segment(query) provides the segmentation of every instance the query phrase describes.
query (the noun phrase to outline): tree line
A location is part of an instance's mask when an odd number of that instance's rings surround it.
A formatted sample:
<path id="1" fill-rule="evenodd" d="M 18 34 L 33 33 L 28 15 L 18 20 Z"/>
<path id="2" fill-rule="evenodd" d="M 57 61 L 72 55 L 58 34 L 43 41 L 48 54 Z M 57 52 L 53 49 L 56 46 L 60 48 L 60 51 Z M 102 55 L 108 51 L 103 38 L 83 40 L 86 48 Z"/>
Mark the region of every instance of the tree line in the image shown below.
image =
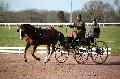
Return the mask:
<path id="1" fill-rule="evenodd" d="M 70 22 L 70 12 L 61 11 L 57 10 L 59 11 L 52 10 L 52 11 L 45 10 L 29 9 L 17 11 L 13 11 L 9 10 L 9 4 L 2 1 L 0 1 L 0 23 L 59 23 L 63 22 L 61 23 L 66 23 Z M 101 2 L 103 1 L 101 0 L 92 0 L 88 2 L 87 2 L 81 10 L 79 10 L 73 11 L 73 18 L 72 16 L 73 22 L 74 22 L 76 15 L 78 15 L 80 12 L 82 15 L 82 17 L 85 22 L 91 22 L 92 20 L 92 18 L 96 18 L 98 22 L 120 22 L 120 0 L 115 0 L 114 5 L 114 6 L 108 3 Z M 114 9 L 115 4 L 116 6 Z"/>

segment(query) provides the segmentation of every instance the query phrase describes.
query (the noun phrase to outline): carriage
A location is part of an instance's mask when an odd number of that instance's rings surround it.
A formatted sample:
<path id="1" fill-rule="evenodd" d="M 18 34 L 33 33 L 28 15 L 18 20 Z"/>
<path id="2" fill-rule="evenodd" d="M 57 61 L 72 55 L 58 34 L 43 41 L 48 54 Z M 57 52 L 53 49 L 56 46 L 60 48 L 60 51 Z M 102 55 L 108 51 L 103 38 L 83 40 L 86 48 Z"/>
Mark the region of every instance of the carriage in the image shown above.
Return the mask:
<path id="1" fill-rule="evenodd" d="M 85 38 L 81 39 L 83 40 L 76 39 L 78 40 L 73 41 L 73 37 L 65 37 L 64 43 L 67 49 L 66 51 L 60 44 L 57 45 L 56 50 L 55 56 L 56 60 L 60 63 L 64 63 L 68 58 L 70 54 L 73 54 L 73 58 L 75 59 L 78 64 L 83 64 L 87 63 L 88 59 L 88 57 L 91 57 L 94 62 L 98 64 L 101 64 L 106 61 L 106 60 L 108 56 L 108 48 L 105 42 L 103 41 L 97 41 L 97 37 L 95 38 L 94 39 L 94 43 L 90 41 L 92 40 L 89 38 L 89 33 L 88 33 Z"/>
<path id="2" fill-rule="evenodd" d="M 48 53 L 45 59 L 45 62 L 43 63 L 47 63 L 50 59 L 50 55 L 51 56 L 53 52 L 55 52 L 55 56 L 56 60 L 60 63 L 64 63 L 68 58 L 70 54 L 73 54 L 74 59 L 76 60 L 78 64 L 83 63 L 85 64 L 87 61 L 89 56 L 91 57 L 94 62 L 100 64 L 106 61 L 106 60 L 108 56 L 108 48 L 104 41 L 97 41 L 95 37 L 94 42 L 95 43 L 92 43 L 90 37 L 89 39 L 89 34 L 85 36 L 87 37 L 82 39 L 77 39 L 74 41 L 73 42 L 73 37 L 64 37 L 64 35 L 60 32 L 53 28 L 43 29 L 36 28 L 33 26 L 29 24 L 24 24 L 20 26 L 19 25 L 18 31 L 17 29 L 18 33 L 20 28 L 21 30 L 22 37 L 24 37 L 26 42 L 26 48 L 25 46 L 24 56 L 25 62 L 27 62 L 26 53 L 27 49 L 32 45 L 33 46 L 33 50 L 31 54 L 36 60 L 40 61 L 40 58 L 38 57 L 34 54 L 37 47 L 37 46 L 42 45 L 47 45 L 47 53 Z M 52 47 L 52 51 L 50 53 L 50 46 Z M 60 43 L 57 43 L 58 42 Z"/>

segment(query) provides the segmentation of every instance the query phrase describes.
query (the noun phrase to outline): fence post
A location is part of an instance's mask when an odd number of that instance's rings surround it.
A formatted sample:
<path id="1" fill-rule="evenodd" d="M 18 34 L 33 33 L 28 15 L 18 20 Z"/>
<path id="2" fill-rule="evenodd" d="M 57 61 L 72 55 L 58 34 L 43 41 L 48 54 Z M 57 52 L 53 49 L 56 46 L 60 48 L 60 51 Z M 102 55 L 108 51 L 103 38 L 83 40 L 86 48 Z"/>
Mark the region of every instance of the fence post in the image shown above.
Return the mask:
<path id="1" fill-rule="evenodd" d="M 10 25 L 8 25 L 10 31 L 11 28 Z"/>

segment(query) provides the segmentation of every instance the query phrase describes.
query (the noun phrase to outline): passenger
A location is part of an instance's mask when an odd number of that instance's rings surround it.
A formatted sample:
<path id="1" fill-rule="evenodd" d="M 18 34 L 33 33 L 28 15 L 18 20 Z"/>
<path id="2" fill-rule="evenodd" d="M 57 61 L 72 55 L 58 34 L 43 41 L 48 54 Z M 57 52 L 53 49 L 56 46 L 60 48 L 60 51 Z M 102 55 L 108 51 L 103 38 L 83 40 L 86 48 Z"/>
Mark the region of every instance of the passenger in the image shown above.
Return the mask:
<path id="1" fill-rule="evenodd" d="M 92 43 L 94 43 L 94 38 L 99 38 L 100 33 L 100 29 L 98 24 L 97 23 L 96 19 L 95 18 L 91 21 L 93 21 L 93 23 L 91 27 L 90 32 L 88 36 L 91 40 Z"/>

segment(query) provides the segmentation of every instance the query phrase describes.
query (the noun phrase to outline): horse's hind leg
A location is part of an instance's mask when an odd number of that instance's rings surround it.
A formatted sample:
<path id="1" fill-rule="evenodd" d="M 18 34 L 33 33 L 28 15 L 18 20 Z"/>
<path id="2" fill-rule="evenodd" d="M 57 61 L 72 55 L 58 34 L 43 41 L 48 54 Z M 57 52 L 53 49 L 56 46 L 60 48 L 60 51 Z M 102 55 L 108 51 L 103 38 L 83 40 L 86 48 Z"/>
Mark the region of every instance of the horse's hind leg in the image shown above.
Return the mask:
<path id="1" fill-rule="evenodd" d="M 36 57 L 34 53 L 35 53 L 37 46 L 38 45 L 34 45 L 33 48 L 33 52 L 31 53 L 34 58 L 39 61 L 40 61 L 40 58 Z"/>
<path id="2" fill-rule="evenodd" d="M 47 55 L 45 59 L 44 63 L 47 63 L 50 59 L 50 45 L 47 45 Z"/>
<path id="3" fill-rule="evenodd" d="M 24 61 L 27 62 L 26 53 L 27 49 L 32 45 L 28 44 L 27 44 L 25 48 L 24 55 Z"/>
<path id="4" fill-rule="evenodd" d="M 49 60 L 51 56 L 55 50 L 55 46 L 56 45 L 52 44 L 52 51 L 49 53 L 48 58 Z"/>
<path id="5" fill-rule="evenodd" d="M 46 62 L 50 61 L 50 58 L 53 53 L 55 50 L 55 46 L 56 45 L 52 44 L 52 51 L 50 53 L 50 46 L 49 45 L 47 46 L 48 54 L 45 59 L 44 63 L 48 63 Z"/>

